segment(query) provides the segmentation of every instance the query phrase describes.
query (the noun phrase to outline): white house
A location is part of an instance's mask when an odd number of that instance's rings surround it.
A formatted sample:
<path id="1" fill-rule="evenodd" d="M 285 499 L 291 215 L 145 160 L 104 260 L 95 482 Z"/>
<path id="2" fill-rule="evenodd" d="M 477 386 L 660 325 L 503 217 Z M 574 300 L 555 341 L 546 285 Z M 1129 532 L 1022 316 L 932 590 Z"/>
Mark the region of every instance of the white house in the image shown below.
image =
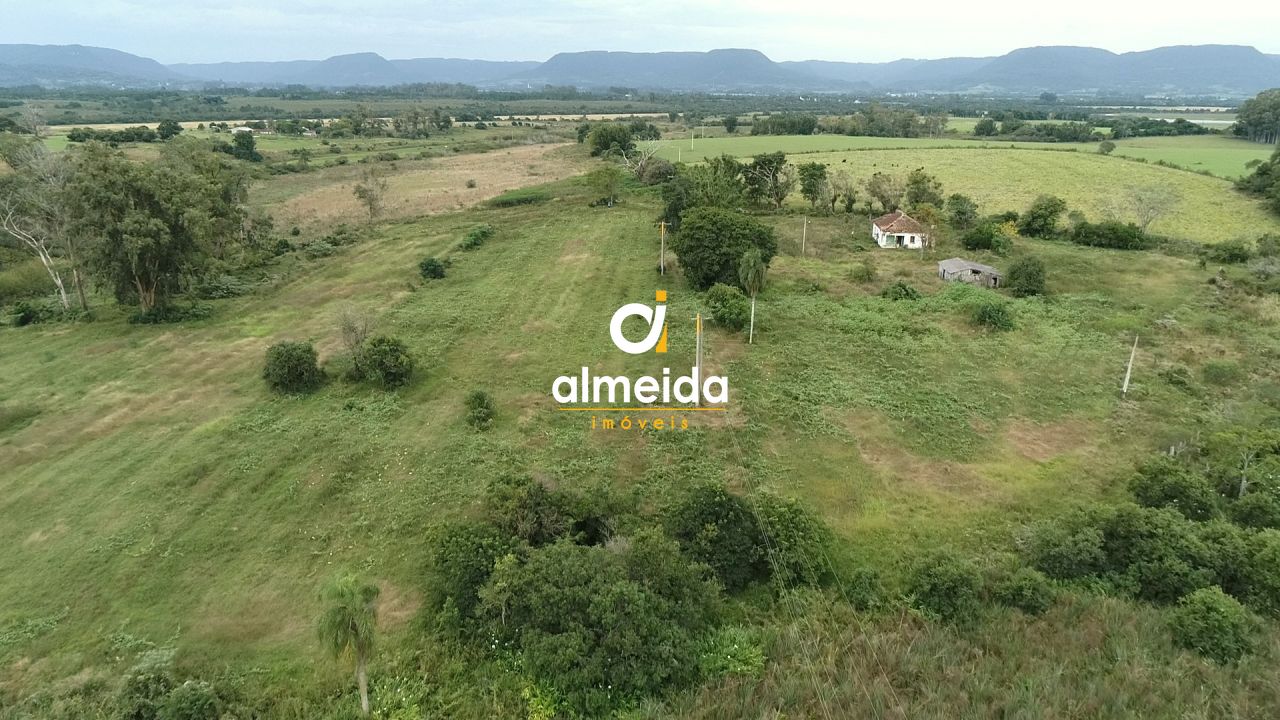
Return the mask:
<path id="1" fill-rule="evenodd" d="M 928 235 L 926 228 L 920 223 L 901 211 L 896 211 L 877 218 L 872 222 L 872 237 L 879 247 L 886 248 L 900 248 L 919 249 L 923 248 L 927 241 Z"/>

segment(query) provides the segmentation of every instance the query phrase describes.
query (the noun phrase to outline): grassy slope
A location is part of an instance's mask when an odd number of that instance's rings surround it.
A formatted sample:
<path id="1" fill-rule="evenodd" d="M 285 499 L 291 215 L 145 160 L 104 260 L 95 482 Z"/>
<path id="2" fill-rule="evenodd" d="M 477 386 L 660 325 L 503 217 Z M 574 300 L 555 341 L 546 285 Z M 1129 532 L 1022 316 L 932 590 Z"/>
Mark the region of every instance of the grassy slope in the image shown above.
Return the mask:
<path id="1" fill-rule="evenodd" d="M 734 409 L 724 418 L 693 417 L 687 434 L 591 433 L 583 417 L 552 410 L 549 382 L 586 362 L 597 372 L 652 372 L 656 362 L 615 352 L 605 330 L 613 308 L 671 288 L 671 366 L 689 362 L 695 297 L 679 282 L 654 276 L 656 201 L 635 195 L 613 210 L 585 208 L 585 194 L 571 181 L 546 205 L 470 212 L 378 227 L 344 256 L 323 260 L 253 297 L 220 302 L 213 320 L 177 327 L 127 327 L 117 315 L 86 326 L 2 329 L 0 398 L 25 419 L 0 428 L 0 540 L 0 629 L 25 621 L 41 629 L 0 648 L 0 663 L 13 669 L 0 690 L 19 694 L 51 679 L 121 667 L 109 638 L 118 629 L 158 643 L 176 637 L 186 667 L 264 667 L 268 674 L 311 683 L 318 655 L 311 636 L 315 588 L 340 567 L 358 568 L 383 583 L 390 646 L 410 642 L 406 625 L 419 597 L 423 534 L 470 506 L 489 479 L 514 469 L 575 486 L 603 481 L 630 487 L 652 502 L 699 478 L 769 486 L 807 499 L 841 533 L 844 554 L 893 572 L 904 557 L 941 543 L 982 550 L 1009 548 L 1018 523 L 1089 496 L 1109 495 L 1136 456 L 1188 432 L 1196 413 L 1225 401 L 1239 414 L 1276 389 L 1274 371 L 1261 361 L 1280 346 L 1273 300 L 1240 312 L 1215 307 L 1206 272 L 1181 259 L 1026 243 L 1050 262 L 1053 299 L 1017 301 L 1020 329 L 1002 336 L 975 332 L 964 318 L 977 293 L 939 285 L 931 261 L 914 254 L 859 251 L 866 219 L 824 218 L 810 226 L 804 258 L 795 254 L 800 228 L 793 218 L 776 219 L 784 246 L 761 300 L 758 345 L 713 330 L 708 365 L 731 376 Z M 336 382 L 310 398 L 272 398 L 258 377 L 263 349 L 280 339 L 311 338 L 328 358 L 338 351 L 332 313 L 349 301 L 378 312 L 381 330 L 405 338 L 420 359 L 421 380 L 397 395 Z M 1157 366 L 1222 358 L 1242 362 L 1249 382 L 1189 397 L 1155 377 Z M 475 222 L 500 229 L 489 245 L 458 258 L 447 279 L 412 292 L 416 260 L 445 251 Z M 463 395 L 476 386 L 490 389 L 501 408 L 497 426 L 487 434 L 470 433 L 461 422 Z M 1115 390 L 1134 331 L 1144 335 L 1133 401 L 1118 402 Z M 901 277 L 932 294 L 918 303 L 892 303 L 873 297 L 878 288 Z M 853 264 L 874 262 L 879 278 L 865 286 L 848 279 Z M 1082 667 L 1068 678 L 1087 685 L 1095 667 Z M 781 644 L 780 669 L 799 661 Z M 903 661 L 920 662 L 910 646 Z"/>

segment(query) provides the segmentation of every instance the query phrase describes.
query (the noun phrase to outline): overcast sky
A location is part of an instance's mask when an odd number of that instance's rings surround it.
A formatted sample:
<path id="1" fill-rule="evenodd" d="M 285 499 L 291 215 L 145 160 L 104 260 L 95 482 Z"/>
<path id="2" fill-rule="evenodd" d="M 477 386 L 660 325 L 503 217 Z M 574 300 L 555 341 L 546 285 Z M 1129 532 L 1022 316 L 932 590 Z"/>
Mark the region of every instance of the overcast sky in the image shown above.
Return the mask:
<path id="1" fill-rule="evenodd" d="M 456 57 L 502 60 L 544 60 L 556 52 L 590 50 L 705 50 L 728 47 L 755 47 L 776 60 L 884 61 L 906 57 L 931 58 L 964 55 L 993 55 L 1032 45 L 1087 45 L 1121 52 L 1177 44 L 1242 44 L 1280 55 L 1280 2 L 1258 0 L 1211 6 L 1114 0 L 1074 0 L 1060 4 L 1027 0 L 916 0 L 912 2 L 780 2 L 776 0 L 646 0 L 599 3 L 577 0 L 284 0 L 51 0 L 42 4 L 0 0 L 0 43 L 79 44 L 109 47 L 150 57 L 165 63 L 241 60 L 319 59 L 341 53 L 372 51 L 389 58 Z"/>

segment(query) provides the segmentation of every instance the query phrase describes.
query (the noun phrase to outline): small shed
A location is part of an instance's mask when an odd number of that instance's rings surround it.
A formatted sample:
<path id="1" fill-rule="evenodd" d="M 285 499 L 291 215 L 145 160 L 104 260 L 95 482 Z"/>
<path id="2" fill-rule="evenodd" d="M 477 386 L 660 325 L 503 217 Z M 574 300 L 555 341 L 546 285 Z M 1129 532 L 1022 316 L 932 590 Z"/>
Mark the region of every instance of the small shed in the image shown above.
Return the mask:
<path id="1" fill-rule="evenodd" d="M 938 262 L 938 273 L 941 280 L 963 282 L 985 287 L 998 288 L 1003 284 L 1003 274 L 994 267 L 956 257 Z"/>

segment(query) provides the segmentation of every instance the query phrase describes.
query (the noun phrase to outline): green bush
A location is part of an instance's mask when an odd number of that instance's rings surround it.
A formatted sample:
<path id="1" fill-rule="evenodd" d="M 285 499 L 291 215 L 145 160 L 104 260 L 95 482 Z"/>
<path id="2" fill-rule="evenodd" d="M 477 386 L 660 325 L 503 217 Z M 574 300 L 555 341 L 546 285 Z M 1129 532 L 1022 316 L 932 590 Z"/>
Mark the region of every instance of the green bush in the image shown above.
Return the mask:
<path id="1" fill-rule="evenodd" d="M 283 342 L 272 346 L 267 350 L 263 376 L 269 386 L 276 390 L 284 392 L 304 392 L 313 390 L 323 382 L 323 374 L 318 365 L 316 352 L 309 342 Z"/>
<path id="2" fill-rule="evenodd" d="M 116 715 L 121 720 L 157 720 L 165 699 L 174 687 L 172 672 L 172 650 L 153 650 L 145 653 L 127 674 L 114 699 Z"/>
<path id="3" fill-rule="evenodd" d="M 1164 507 L 1172 509 L 1193 520 L 1205 520 L 1217 513 L 1217 493 L 1205 477 L 1195 472 L 1182 463 L 1168 458 L 1159 458 L 1143 465 L 1130 483 L 1130 489 L 1141 506 L 1156 508 Z"/>
<path id="4" fill-rule="evenodd" d="M 886 602 L 887 592 L 880 575 L 874 568 L 866 567 L 860 567 L 851 572 L 848 577 L 839 581 L 843 591 L 843 595 L 854 609 L 861 611 L 868 611 L 880 608 Z"/>
<path id="5" fill-rule="evenodd" d="M 1198 534 L 1198 526 L 1173 510 L 1126 505 L 1120 507 L 1102 525 L 1108 568 L 1117 582 L 1141 599 L 1158 603 L 1172 603 L 1184 595 L 1211 584 L 1214 578 L 1213 564 L 1207 547 Z"/>
<path id="6" fill-rule="evenodd" d="M 765 551 L 765 538 L 757 523 L 748 500 L 729 492 L 720 484 L 709 483 L 693 486 L 665 513 L 664 520 L 668 534 L 678 542 L 682 550 L 693 559 L 710 567 L 729 592 L 739 591 L 752 582 L 765 579 L 769 575 L 768 557 Z"/>
<path id="7" fill-rule="evenodd" d="M 1208 261 L 1227 264 L 1240 264 L 1248 262 L 1253 256 L 1253 250 L 1248 241 L 1241 238 L 1231 238 L 1209 246 L 1205 248 L 1205 256 Z"/>
<path id="8" fill-rule="evenodd" d="M 740 330 L 747 326 L 750 316 L 750 302 L 738 288 L 721 283 L 715 283 L 706 294 L 706 299 L 713 321 L 719 326 L 732 330 Z"/>
<path id="9" fill-rule="evenodd" d="M 517 189 L 499 195 L 488 201 L 492 207 L 503 208 L 547 202 L 551 199 L 551 195 L 544 191 L 536 189 Z"/>
<path id="10" fill-rule="evenodd" d="M 1009 270 L 1005 286 L 1015 297 L 1026 297 L 1045 294 L 1046 269 L 1043 262 L 1036 257 L 1023 257 L 1014 262 Z"/>
<path id="11" fill-rule="evenodd" d="M 973 310 L 972 320 L 975 325 L 1001 331 L 1012 330 L 1015 326 L 1012 313 L 1006 303 L 997 301 L 988 301 L 980 304 Z"/>
<path id="12" fill-rule="evenodd" d="M 710 635 L 704 643 L 699 656 L 699 666 L 702 676 L 706 679 L 714 679 L 731 676 L 742 676 L 750 678 L 758 678 L 762 674 L 766 661 L 761 640 L 757 631 L 752 628 L 737 626 L 728 626 L 720 629 Z"/>
<path id="13" fill-rule="evenodd" d="M 996 601 L 1006 606 L 1019 609 L 1026 613 L 1033 615 L 1041 614 L 1051 607 L 1056 597 L 1056 593 L 1051 581 L 1042 573 L 1032 568 L 1023 568 L 1019 569 L 996 584 L 993 591 L 993 595 Z"/>
<path id="14" fill-rule="evenodd" d="M 897 281 L 882 290 L 880 296 L 887 299 L 896 301 L 901 300 L 917 300 L 921 298 L 921 294 L 914 287 L 903 281 Z"/>
<path id="15" fill-rule="evenodd" d="M 985 250 L 995 250 L 1000 244 L 1000 232 L 997 224 L 990 222 L 984 222 L 968 230 L 961 238 L 961 243 L 967 249 L 972 251 Z"/>
<path id="16" fill-rule="evenodd" d="M 1243 379 L 1244 374 L 1238 363 L 1228 360 L 1210 360 L 1205 363 L 1202 369 L 1202 376 L 1205 382 L 1215 385 L 1224 386 L 1235 384 Z"/>
<path id="17" fill-rule="evenodd" d="M 684 212 L 674 247 L 681 268 L 688 282 L 696 289 L 704 290 L 717 283 L 735 285 L 739 282 L 738 263 L 747 250 L 755 248 L 760 251 L 762 261 L 767 265 L 777 252 L 777 243 L 773 229 L 750 217 L 734 211 L 713 207 L 696 207 Z"/>
<path id="18" fill-rule="evenodd" d="M 855 265 L 850 272 L 850 280 L 862 284 L 873 282 L 877 276 L 877 272 L 875 267 L 871 262 L 864 261 Z"/>
<path id="19" fill-rule="evenodd" d="M 396 388 L 408 383 L 413 373 L 415 362 L 403 342 L 395 338 L 384 336 L 377 336 L 367 341 L 359 351 L 359 358 L 357 364 L 369 377 L 387 388 Z"/>
<path id="20" fill-rule="evenodd" d="M 34 259 L 19 262 L 7 263 L 0 267 L 0 305 L 9 304 L 23 299 L 40 297 L 49 293 L 54 287 L 50 277 L 41 263 Z M 68 293 L 72 288 L 68 287 Z"/>
<path id="21" fill-rule="evenodd" d="M 524 563 L 513 557 L 499 561 L 486 587 L 481 592 L 481 610 L 495 646 L 514 651 L 523 672 L 536 684 L 554 691 L 569 716 L 604 717 L 642 698 L 689 685 L 697 679 L 702 640 L 717 616 L 718 600 L 715 583 L 704 578 L 704 570 L 683 558 L 675 544 L 655 532 L 642 532 L 610 547 L 577 545 L 564 541 L 531 551 Z"/>
<path id="22" fill-rule="evenodd" d="M 452 632 L 469 633 L 475 630 L 476 609 L 480 601 L 479 593 L 488 581 L 497 560 L 517 550 L 512 538 L 492 525 L 481 522 L 456 522 L 443 527 L 434 535 L 428 547 L 428 564 L 430 580 L 426 585 L 426 604 L 429 611 L 434 614 L 438 627 Z"/>
<path id="23" fill-rule="evenodd" d="M 510 537 L 516 538 L 533 547 L 544 546 L 570 534 L 573 529 L 575 520 L 571 512 L 568 500 L 563 494 L 553 492 L 540 482 L 528 477 L 516 476 L 497 480 L 490 489 L 487 510 L 490 521 Z"/>
<path id="24" fill-rule="evenodd" d="M 494 228 L 490 225 L 486 224 L 482 224 L 471 229 L 464 237 L 458 247 L 463 250 L 470 250 L 475 249 L 481 246 L 495 234 Z"/>
<path id="25" fill-rule="evenodd" d="M 1250 539 L 1248 563 L 1244 571 L 1245 583 L 1247 587 L 1245 600 L 1252 606 L 1263 612 L 1280 617 L 1280 530 L 1269 529 L 1257 533 Z"/>
<path id="26" fill-rule="evenodd" d="M 1178 606 L 1169 615 L 1168 624 L 1176 644 L 1221 664 L 1233 663 L 1252 651 L 1257 630 L 1257 622 L 1240 603 L 1217 587 L 1207 587 L 1195 591 L 1180 599 Z"/>
<path id="27" fill-rule="evenodd" d="M 422 260 L 419 264 L 419 269 L 421 277 L 425 279 L 440 279 L 445 277 L 446 271 L 445 264 L 435 257 L 429 257 Z"/>
<path id="28" fill-rule="evenodd" d="M 495 409 L 491 396 L 483 390 L 475 390 L 468 394 L 465 403 L 467 409 L 466 422 L 474 428 L 483 430 L 488 428 L 491 424 L 495 413 Z"/>
<path id="29" fill-rule="evenodd" d="M 218 720 L 221 714 L 220 701 L 215 691 L 208 683 L 189 680 L 172 690 L 160 705 L 158 720 Z"/>
<path id="30" fill-rule="evenodd" d="M 767 559 L 770 580 L 782 591 L 797 584 L 819 584 L 827 579 L 831 570 L 828 559 L 832 538 L 828 529 L 818 518 L 793 499 L 779 497 L 767 492 L 757 492 L 750 499 L 764 544 L 763 551 Z"/>
<path id="31" fill-rule="evenodd" d="M 1249 491 L 1242 497 L 1232 502 L 1229 506 L 1229 514 L 1232 520 L 1242 526 L 1257 529 L 1280 528 L 1280 493 L 1268 488 Z"/>
<path id="32" fill-rule="evenodd" d="M 908 593 L 914 606 L 925 614 L 945 620 L 964 620 L 972 617 L 978 611 L 982 581 L 980 573 L 970 561 L 959 558 L 944 551 L 939 551 L 918 562 L 912 569 L 907 580 Z"/>
<path id="33" fill-rule="evenodd" d="M 1252 560 L 1253 549 L 1251 533 L 1238 525 L 1222 520 L 1214 520 L 1196 525 L 1197 536 L 1206 548 L 1212 576 L 1212 582 L 1228 593 L 1242 600 L 1247 598 L 1248 582 L 1248 575 Z"/>
<path id="34" fill-rule="evenodd" d="M 1137 250 L 1147 247 L 1148 239 L 1139 227 L 1131 223 L 1126 224 L 1114 221 L 1106 221 L 1098 223 L 1081 222 L 1071 231 L 1070 240 L 1074 243 L 1087 246 L 1117 249 Z"/>
<path id="35" fill-rule="evenodd" d="M 1057 232 L 1059 219 L 1066 210 L 1066 202 L 1060 198 L 1048 195 L 1041 195 L 1035 199 L 1027 211 L 1022 214 L 1018 222 L 1018 232 L 1022 235 L 1030 237 L 1049 238 L 1054 236 Z"/>
<path id="36" fill-rule="evenodd" d="M 151 309 L 130 315 L 127 321 L 131 324 L 168 324 L 208 319 L 212 314 L 212 309 L 209 305 L 197 304 L 188 306 L 164 305 L 152 307 Z"/>
<path id="37" fill-rule="evenodd" d="M 1100 519 L 1088 513 L 1075 512 L 1056 519 L 1042 522 L 1032 528 L 1024 543 L 1024 549 L 1028 559 L 1033 566 L 1053 578 L 1064 580 L 1076 580 L 1098 575 L 1104 571 L 1106 563 L 1106 554 L 1103 548 L 1104 539 L 1100 524 Z"/>

